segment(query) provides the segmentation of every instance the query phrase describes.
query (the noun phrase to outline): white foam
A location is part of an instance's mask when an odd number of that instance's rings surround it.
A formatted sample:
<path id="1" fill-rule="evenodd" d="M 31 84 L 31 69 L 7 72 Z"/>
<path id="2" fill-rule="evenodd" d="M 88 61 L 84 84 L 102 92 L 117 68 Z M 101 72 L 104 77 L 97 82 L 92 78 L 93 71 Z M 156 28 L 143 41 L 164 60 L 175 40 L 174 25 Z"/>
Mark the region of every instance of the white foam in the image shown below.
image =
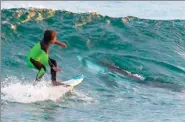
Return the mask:
<path id="1" fill-rule="evenodd" d="M 131 76 L 133 76 L 141 80 L 145 80 L 146 79 L 142 76 L 138 74 L 132 74 L 131 72 L 127 71 L 126 72 Z"/>
<path id="2" fill-rule="evenodd" d="M 69 1 L 2 1 L 1 4 L 1 8 L 3 9 L 16 8 L 27 8 L 31 7 L 44 8 L 59 10 L 65 10 L 75 12 L 77 13 L 82 12 L 96 12 L 102 15 L 107 15 L 113 17 L 119 17 L 134 16 L 142 18 L 151 19 L 169 20 L 174 19 L 180 19 L 185 20 L 185 2 L 183 1 L 118 1 Z"/>
<path id="3" fill-rule="evenodd" d="M 13 102 L 28 103 L 42 101 L 49 100 L 56 101 L 58 100 L 66 94 L 64 93 L 66 93 L 72 90 L 71 88 L 68 88 L 61 86 L 54 87 L 45 83 L 46 82 L 41 82 L 41 83 L 35 86 L 34 86 L 31 84 L 13 83 L 10 84 L 1 88 L 1 96 L 3 100 L 5 100 Z"/>
<path id="4" fill-rule="evenodd" d="M 86 103 L 98 102 L 96 100 L 91 97 L 87 94 L 83 94 L 85 93 L 79 91 L 75 91 L 75 93 L 73 97 L 72 98 L 72 99 L 84 101 Z"/>
<path id="5" fill-rule="evenodd" d="M 1 83 L 1 99 L 6 103 L 5 101 L 13 102 L 26 103 L 31 103 L 35 102 L 51 100 L 55 102 L 59 101 L 60 100 L 67 94 L 65 93 L 72 93 L 71 99 L 84 101 L 86 103 L 90 103 L 94 102 L 93 98 L 92 98 L 86 94 L 83 93 L 75 90 L 74 88 L 70 87 L 57 86 L 53 87 L 51 84 L 51 82 L 48 82 L 47 78 L 43 78 L 43 80 L 39 82 L 34 86 L 32 81 L 26 81 L 23 75 L 21 78 L 17 78 L 16 76 L 7 76 L 6 79 L 5 77 Z"/>

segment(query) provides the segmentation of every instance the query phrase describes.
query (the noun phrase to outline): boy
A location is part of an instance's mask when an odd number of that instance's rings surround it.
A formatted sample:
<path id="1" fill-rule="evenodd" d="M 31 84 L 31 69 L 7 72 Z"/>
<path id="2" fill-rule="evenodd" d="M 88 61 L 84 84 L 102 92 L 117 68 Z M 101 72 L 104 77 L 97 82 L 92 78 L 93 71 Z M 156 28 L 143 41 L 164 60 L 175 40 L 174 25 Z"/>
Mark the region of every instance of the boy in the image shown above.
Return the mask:
<path id="1" fill-rule="evenodd" d="M 51 30 L 47 30 L 44 32 L 44 36 L 43 39 L 39 42 L 32 48 L 28 54 L 27 58 L 27 62 L 29 67 L 35 68 L 39 71 L 36 77 L 36 81 L 39 81 L 45 73 L 46 71 L 46 66 L 50 66 L 51 70 L 51 76 L 52 84 L 55 86 L 59 85 L 63 85 L 65 84 L 57 81 L 56 80 L 56 72 L 61 72 L 61 69 L 56 67 L 58 66 L 57 65 L 56 61 L 50 58 L 49 57 L 48 51 L 51 44 L 57 44 L 64 48 L 68 47 L 66 45 L 66 44 L 56 40 L 56 31 Z"/>

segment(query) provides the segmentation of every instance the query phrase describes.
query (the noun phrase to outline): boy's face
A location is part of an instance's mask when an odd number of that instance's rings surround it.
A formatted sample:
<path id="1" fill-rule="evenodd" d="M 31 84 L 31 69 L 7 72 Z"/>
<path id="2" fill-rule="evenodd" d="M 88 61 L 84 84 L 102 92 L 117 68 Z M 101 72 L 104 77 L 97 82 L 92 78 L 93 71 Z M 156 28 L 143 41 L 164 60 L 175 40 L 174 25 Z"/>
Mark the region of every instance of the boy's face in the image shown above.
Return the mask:
<path id="1" fill-rule="evenodd" d="M 53 40 L 52 39 L 50 43 L 53 44 L 56 40 L 56 36 Z"/>

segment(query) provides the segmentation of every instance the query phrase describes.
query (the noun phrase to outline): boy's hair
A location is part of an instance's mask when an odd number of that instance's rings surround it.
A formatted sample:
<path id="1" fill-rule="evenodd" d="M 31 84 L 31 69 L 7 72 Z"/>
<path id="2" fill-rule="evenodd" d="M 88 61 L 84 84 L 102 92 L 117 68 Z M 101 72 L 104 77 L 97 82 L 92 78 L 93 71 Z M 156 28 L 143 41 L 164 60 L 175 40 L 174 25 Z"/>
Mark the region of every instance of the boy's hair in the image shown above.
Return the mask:
<path id="1" fill-rule="evenodd" d="M 44 33 L 43 41 L 46 43 L 48 43 L 56 37 L 56 31 L 52 30 L 46 30 Z"/>

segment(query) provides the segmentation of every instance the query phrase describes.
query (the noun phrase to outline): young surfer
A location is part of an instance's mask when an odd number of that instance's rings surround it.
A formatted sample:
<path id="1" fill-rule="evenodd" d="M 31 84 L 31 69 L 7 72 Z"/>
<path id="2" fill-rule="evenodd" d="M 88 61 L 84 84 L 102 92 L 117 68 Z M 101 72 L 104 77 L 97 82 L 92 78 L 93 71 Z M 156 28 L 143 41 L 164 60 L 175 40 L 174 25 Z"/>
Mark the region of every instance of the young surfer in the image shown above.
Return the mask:
<path id="1" fill-rule="evenodd" d="M 64 83 L 56 81 L 56 72 L 61 72 L 61 69 L 57 67 L 57 62 L 53 59 L 49 58 L 49 53 L 48 55 L 49 48 L 52 44 L 56 44 L 62 46 L 60 47 L 66 48 L 67 46 L 66 44 L 61 42 L 57 40 L 56 39 L 56 31 L 52 30 L 46 30 L 44 33 L 43 39 L 39 42 L 30 50 L 28 54 L 27 59 L 28 66 L 32 68 L 36 68 L 38 71 L 36 78 L 36 81 L 39 81 L 45 73 L 46 71 L 46 66 L 50 66 L 51 70 L 51 77 L 52 83 L 54 86 L 59 85 L 65 85 Z"/>

